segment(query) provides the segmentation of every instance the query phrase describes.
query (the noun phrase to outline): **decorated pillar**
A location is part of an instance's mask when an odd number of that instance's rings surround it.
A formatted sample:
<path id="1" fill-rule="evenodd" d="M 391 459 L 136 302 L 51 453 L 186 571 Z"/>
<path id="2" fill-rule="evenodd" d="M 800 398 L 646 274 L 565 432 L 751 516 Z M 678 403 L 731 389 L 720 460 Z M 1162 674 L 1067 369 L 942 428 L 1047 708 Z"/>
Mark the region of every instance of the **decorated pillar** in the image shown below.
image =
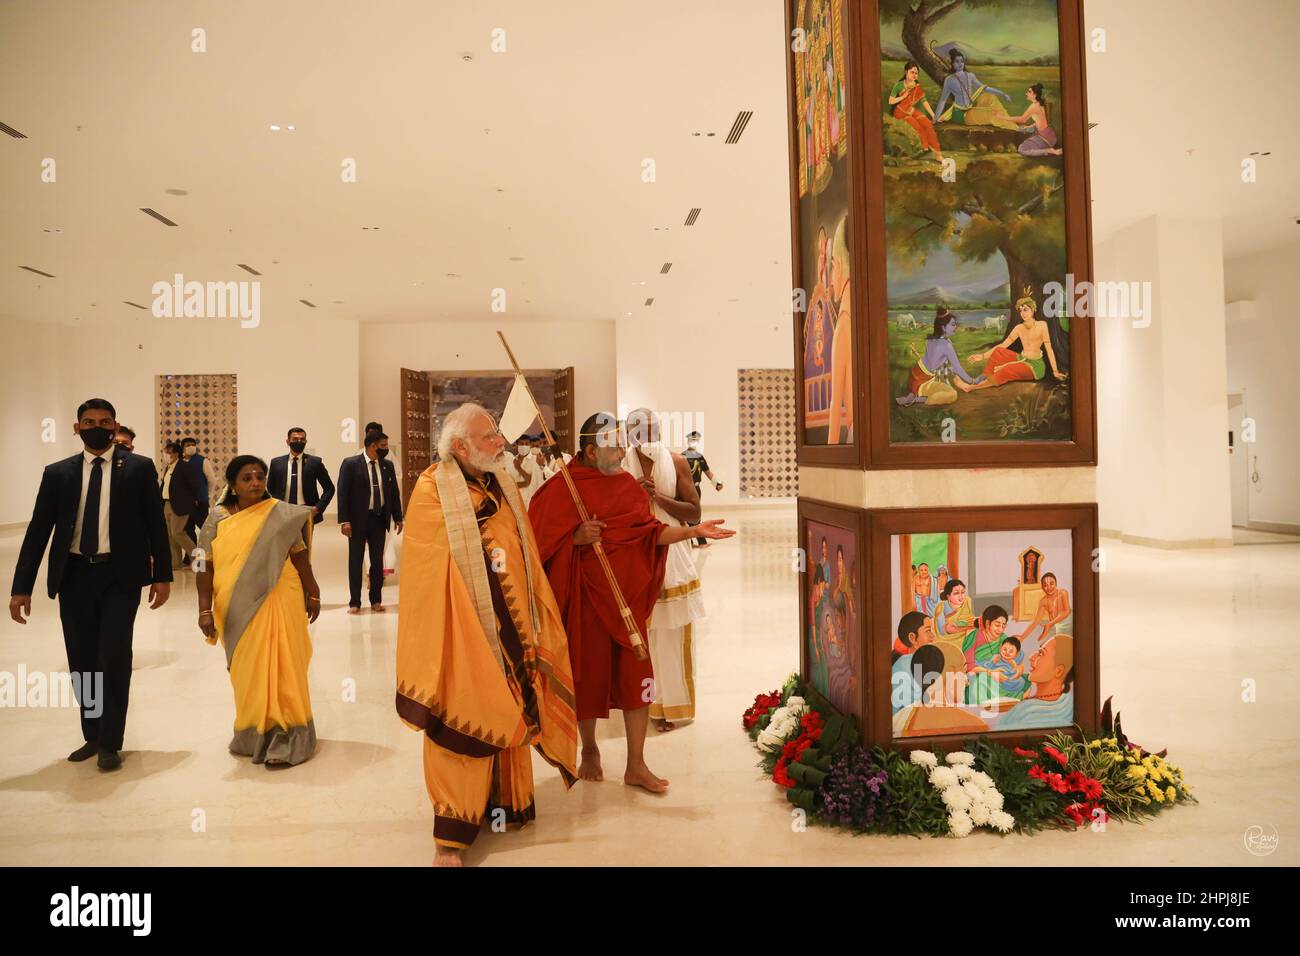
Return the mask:
<path id="1" fill-rule="evenodd" d="M 790 0 L 787 10 L 795 359 L 798 383 L 799 543 L 807 558 L 801 577 L 801 676 L 837 710 L 855 715 L 867 741 L 898 746 L 943 746 L 984 733 L 1006 742 L 1096 722 L 1098 710 L 1096 440 L 1094 333 L 1084 297 L 1092 278 L 1082 7 L 1081 0 Z"/>

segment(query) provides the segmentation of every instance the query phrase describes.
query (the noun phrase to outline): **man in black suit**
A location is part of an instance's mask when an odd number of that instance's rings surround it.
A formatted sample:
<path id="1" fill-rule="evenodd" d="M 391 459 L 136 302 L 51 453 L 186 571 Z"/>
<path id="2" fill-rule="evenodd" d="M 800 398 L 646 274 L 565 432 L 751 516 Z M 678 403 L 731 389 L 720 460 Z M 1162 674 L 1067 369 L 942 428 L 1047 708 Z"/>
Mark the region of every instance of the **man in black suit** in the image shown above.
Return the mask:
<path id="1" fill-rule="evenodd" d="M 113 437 L 117 427 L 114 407 L 104 399 L 89 399 L 79 407 L 74 431 L 86 446 L 83 452 L 45 467 L 33 513 L 22 544 L 11 590 L 10 617 L 22 625 L 31 613 L 31 595 L 51 532 L 53 537 L 48 564 L 47 594 L 58 598 L 70 672 L 82 676 L 79 696 L 84 745 L 68 756 L 74 762 L 97 755 L 100 770 L 113 770 L 120 766 L 132 664 L 132 634 L 142 586 L 149 585 L 150 608 L 160 608 L 169 597 L 172 565 L 156 470 L 151 460 L 114 446 Z"/>
<path id="2" fill-rule="evenodd" d="M 350 591 L 349 614 L 359 613 L 363 554 L 369 548 L 370 566 L 369 598 L 373 612 L 386 611 L 382 601 L 383 555 L 387 530 L 391 521 L 400 535 L 403 527 L 403 515 L 395 469 L 392 462 L 386 460 L 389 452 L 388 436 L 379 430 L 366 433 L 364 453 L 343 460 L 338 483 L 338 515 L 342 532 L 349 540 L 349 577 Z"/>
<path id="3" fill-rule="evenodd" d="M 159 487 L 163 503 L 164 516 L 173 550 L 173 571 L 189 566 L 197 539 L 186 531 L 191 515 L 199 509 L 199 496 L 189 469 L 181 460 L 182 449 L 179 442 L 167 441 L 165 448 L 165 459 L 162 473 L 159 477 Z"/>
<path id="4" fill-rule="evenodd" d="M 312 507 L 313 523 L 319 523 L 334 496 L 335 487 L 322 460 L 318 457 L 305 453 L 307 438 L 305 428 L 295 427 L 288 431 L 286 442 L 291 453 L 274 458 L 270 462 L 267 488 L 271 496 L 292 504 L 305 504 Z M 318 484 L 323 490 L 323 494 L 318 488 Z"/>

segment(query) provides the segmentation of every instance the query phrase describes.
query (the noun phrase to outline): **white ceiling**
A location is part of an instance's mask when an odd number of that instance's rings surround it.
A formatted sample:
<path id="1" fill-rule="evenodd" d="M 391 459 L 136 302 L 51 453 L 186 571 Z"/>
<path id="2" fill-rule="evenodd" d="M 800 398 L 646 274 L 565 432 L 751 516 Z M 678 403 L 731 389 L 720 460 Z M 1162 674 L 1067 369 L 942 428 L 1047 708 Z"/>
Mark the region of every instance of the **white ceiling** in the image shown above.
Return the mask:
<path id="1" fill-rule="evenodd" d="M 510 319 L 698 318 L 722 313 L 788 319 L 789 250 L 783 18 L 780 0 L 595 0 L 466 2 L 318 0 L 8 0 L 0 5 L 0 119 L 28 136 L 0 136 L 0 314 L 18 318 L 96 323 L 145 316 L 122 300 L 149 305 L 151 285 L 178 272 L 200 281 L 250 278 L 234 264 L 247 263 L 262 272 L 262 311 L 386 321 L 490 317 L 492 289 L 505 288 Z M 1227 253 L 1237 255 L 1300 237 L 1300 180 L 1289 167 L 1298 153 L 1293 40 L 1300 31 L 1300 5 L 1291 0 L 1088 0 L 1088 25 L 1107 28 L 1108 52 L 1089 56 L 1095 237 L 1157 212 L 1223 220 Z M 1241 185 L 1238 164 L 1251 150 L 1269 150 L 1256 185 Z M 740 109 L 755 111 L 739 145 L 722 143 Z M 57 183 L 40 182 L 43 158 L 57 160 Z M 343 159 L 357 160 L 358 183 L 341 182 Z M 207 53 L 191 53 L 191 30 L 206 30 Z M 149 206 L 180 224 L 170 229 L 138 211 Z M 492 29 L 505 29 L 506 52 L 492 53 Z M 640 181 L 645 158 L 656 161 L 657 182 Z M 682 225 L 692 206 L 704 208 L 696 226 Z M 52 280 L 18 269 L 24 264 L 54 274 Z"/>

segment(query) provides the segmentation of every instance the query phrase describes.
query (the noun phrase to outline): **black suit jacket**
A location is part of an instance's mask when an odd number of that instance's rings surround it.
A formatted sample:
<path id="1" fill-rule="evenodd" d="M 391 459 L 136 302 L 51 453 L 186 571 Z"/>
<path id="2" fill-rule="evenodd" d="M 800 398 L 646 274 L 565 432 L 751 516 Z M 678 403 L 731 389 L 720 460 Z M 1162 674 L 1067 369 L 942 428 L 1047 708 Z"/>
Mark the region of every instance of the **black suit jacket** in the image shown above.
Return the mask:
<path id="1" fill-rule="evenodd" d="M 190 515 L 200 506 L 200 498 L 191 469 L 182 459 L 173 467 L 167 496 L 173 511 L 178 515 Z"/>
<path id="2" fill-rule="evenodd" d="M 370 524 L 370 502 L 371 492 L 369 460 L 363 453 L 344 459 L 340 467 L 338 486 L 338 517 L 340 524 L 351 522 L 355 531 L 364 533 Z M 391 460 L 386 459 L 378 462 L 382 484 L 384 504 L 382 520 L 386 529 L 392 521 L 403 521 L 399 489 L 394 466 Z"/>
<path id="3" fill-rule="evenodd" d="M 151 459 L 113 447 L 109 488 L 109 537 L 112 567 L 119 583 L 125 587 L 142 587 L 153 582 L 173 581 L 171 556 L 156 469 Z M 48 465 L 44 470 L 33 513 L 20 550 L 11 595 L 31 595 L 46 548 L 53 531 L 47 578 L 48 595 L 54 599 L 61 589 L 68 562 L 81 494 L 83 455 L 79 454 Z"/>
<path id="4" fill-rule="evenodd" d="M 321 458 L 304 453 L 301 457 L 299 480 L 299 503 L 319 508 L 320 514 L 314 517 L 314 523 L 319 523 L 335 494 L 335 487 Z M 289 478 L 288 470 L 290 455 L 286 454 L 272 459 L 269 466 L 268 491 L 272 497 L 287 501 Z M 318 489 L 318 483 L 324 489 L 322 494 Z"/>

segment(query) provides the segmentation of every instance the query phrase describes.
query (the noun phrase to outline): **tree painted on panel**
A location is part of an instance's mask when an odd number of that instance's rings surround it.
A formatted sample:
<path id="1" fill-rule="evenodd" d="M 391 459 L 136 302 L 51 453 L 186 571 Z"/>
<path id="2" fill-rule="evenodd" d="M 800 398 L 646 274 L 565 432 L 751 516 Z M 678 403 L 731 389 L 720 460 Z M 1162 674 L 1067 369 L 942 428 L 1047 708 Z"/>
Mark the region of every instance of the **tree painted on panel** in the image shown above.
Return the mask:
<path id="1" fill-rule="evenodd" d="M 912 57 L 934 82 L 941 86 L 949 71 L 947 63 L 931 49 L 931 34 L 940 23 L 957 9 L 963 7 L 972 9 L 991 8 L 1010 14 L 1016 9 L 1043 8 L 1042 0 L 879 0 L 880 18 L 882 23 L 902 21 L 902 41 Z"/>

